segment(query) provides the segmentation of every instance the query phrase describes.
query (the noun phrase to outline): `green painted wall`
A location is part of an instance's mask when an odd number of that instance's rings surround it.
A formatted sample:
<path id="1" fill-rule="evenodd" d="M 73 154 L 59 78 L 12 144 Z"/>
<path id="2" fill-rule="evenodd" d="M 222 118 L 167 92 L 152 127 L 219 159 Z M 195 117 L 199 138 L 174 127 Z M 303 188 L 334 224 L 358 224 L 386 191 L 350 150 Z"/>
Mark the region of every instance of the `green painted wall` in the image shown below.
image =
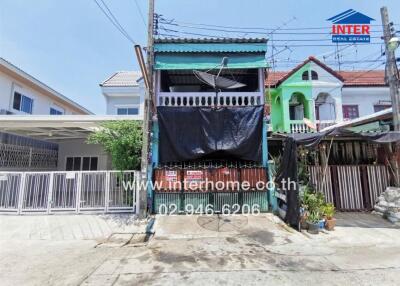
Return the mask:
<path id="1" fill-rule="evenodd" d="M 301 68 L 287 79 L 277 88 L 266 91 L 267 103 L 270 98 L 271 112 L 271 123 L 273 131 L 278 132 L 290 132 L 290 123 L 289 102 L 293 94 L 302 94 L 299 97 L 303 103 L 304 109 L 304 117 L 314 121 L 315 117 L 314 107 L 312 95 L 312 86 L 311 79 L 307 80 L 302 80 L 302 75 L 305 70 L 311 72 L 311 66 L 309 62 Z"/>

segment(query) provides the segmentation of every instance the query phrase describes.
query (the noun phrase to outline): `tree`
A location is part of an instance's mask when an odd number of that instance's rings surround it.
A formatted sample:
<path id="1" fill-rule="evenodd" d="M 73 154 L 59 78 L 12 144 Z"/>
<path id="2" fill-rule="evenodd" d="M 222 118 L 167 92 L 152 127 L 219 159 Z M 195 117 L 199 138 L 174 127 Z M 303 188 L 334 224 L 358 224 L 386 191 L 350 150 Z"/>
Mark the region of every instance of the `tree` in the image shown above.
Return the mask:
<path id="1" fill-rule="evenodd" d="M 141 121 L 112 121 L 110 122 L 104 123 L 100 129 L 89 135 L 87 142 L 89 144 L 98 144 L 102 145 L 106 152 L 107 152 L 111 155 L 113 168 L 121 171 L 128 170 L 135 170 L 140 169 L 142 142 L 142 126 Z"/>

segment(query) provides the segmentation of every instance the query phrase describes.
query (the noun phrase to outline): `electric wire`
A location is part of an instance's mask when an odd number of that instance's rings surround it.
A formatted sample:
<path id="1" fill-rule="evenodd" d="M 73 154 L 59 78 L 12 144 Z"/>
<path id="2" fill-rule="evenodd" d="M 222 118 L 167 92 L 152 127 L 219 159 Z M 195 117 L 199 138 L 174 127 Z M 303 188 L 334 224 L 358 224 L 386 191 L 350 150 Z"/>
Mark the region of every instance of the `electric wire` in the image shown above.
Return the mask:
<path id="1" fill-rule="evenodd" d="M 146 22 L 146 21 L 143 14 L 140 6 L 137 1 L 138 0 L 134 0 L 134 2 L 136 6 L 141 19 L 145 27 L 147 27 Z"/>
<path id="2" fill-rule="evenodd" d="M 93 0 L 99 8 L 107 18 L 120 33 L 129 41 L 133 44 L 137 44 L 122 26 L 116 18 L 103 0 L 99 0 L 103 3 L 104 7 L 104 9 L 97 0 Z M 107 12 L 108 10 L 108 14 Z"/>

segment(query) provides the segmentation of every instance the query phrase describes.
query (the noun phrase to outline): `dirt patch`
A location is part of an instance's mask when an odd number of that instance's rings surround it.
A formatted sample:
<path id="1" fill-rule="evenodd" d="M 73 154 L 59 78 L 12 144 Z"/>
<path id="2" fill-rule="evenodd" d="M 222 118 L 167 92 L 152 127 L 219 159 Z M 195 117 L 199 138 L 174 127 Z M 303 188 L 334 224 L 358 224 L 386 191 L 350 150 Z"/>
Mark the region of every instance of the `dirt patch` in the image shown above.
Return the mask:
<path id="1" fill-rule="evenodd" d="M 158 261 L 169 264 L 178 263 L 184 263 L 182 262 L 191 263 L 196 263 L 196 260 L 194 256 L 190 255 L 186 255 L 175 253 L 170 252 L 160 251 L 156 257 Z"/>
<path id="2" fill-rule="evenodd" d="M 227 241 L 230 243 L 237 244 L 238 242 L 238 240 L 236 238 L 232 237 L 227 237 L 226 240 Z"/>
<path id="3" fill-rule="evenodd" d="M 242 232 L 242 233 L 249 238 L 263 245 L 271 245 L 274 241 L 274 237 L 273 233 L 265 230 L 255 229 L 245 229 L 247 230 Z"/>

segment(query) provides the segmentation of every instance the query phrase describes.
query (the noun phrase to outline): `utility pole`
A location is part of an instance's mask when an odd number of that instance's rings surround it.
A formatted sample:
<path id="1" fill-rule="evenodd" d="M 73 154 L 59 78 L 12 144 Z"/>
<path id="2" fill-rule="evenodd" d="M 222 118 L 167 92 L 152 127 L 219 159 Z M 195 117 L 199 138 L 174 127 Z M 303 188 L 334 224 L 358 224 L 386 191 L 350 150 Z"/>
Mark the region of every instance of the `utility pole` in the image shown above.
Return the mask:
<path id="1" fill-rule="evenodd" d="M 394 131 L 400 131 L 400 109 L 399 86 L 398 72 L 397 70 L 395 52 L 388 49 L 389 42 L 392 37 L 391 26 L 389 19 L 387 7 L 382 7 L 381 10 L 382 23 L 384 35 L 385 49 L 386 59 L 386 77 L 389 84 L 390 90 L 390 94 L 392 102 L 393 118 Z"/>
<path id="2" fill-rule="evenodd" d="M 399 86 L 399 82 L 397 66 L 396 62 L 395 51 L 388 48 L 390 39 L 393 37 L 391 29 L 392 24 L 389 20 L 388 10 L 385 6 L 380 9 L 384 36 L 386 60 L 385 79 L 388 83 L 390 88 L 390 94 L 392 103 L 393 121 L 394 131 L 400 131 L 400 107 Z M 395 168 L 394 167 L 396 184 L 398 187 L 400 183 L 399 176 L 399 168 L 398 163 L 395 158 L 398 157 L 395 155 L 393 159 Z M 400 142 L 397 142 L 396 147 L 396 153 L 400 152 Z"/>
<path id="3" fill-rule="evenodd" d="M 142 157 L 141 160 L 141 179 L 145 182 L 151 179 L 148 175 L 149 155 L 150 146 L 151 142 L 150 138 L 151 130 L 152 112 L 153 84 L 153 64 L 154 60 L 153 47 L 154 4 L 154 0 L 149 0 L 148 6 L 148 30 L 147 57 L 147 73 L 149 82 L 146 91 L 144 103 L 143 135 Z M 147 184 L 140 184 L 144 188 L 140 190 L 139 203 L 139 216 L 143 218 L 147 215 Z"/>

